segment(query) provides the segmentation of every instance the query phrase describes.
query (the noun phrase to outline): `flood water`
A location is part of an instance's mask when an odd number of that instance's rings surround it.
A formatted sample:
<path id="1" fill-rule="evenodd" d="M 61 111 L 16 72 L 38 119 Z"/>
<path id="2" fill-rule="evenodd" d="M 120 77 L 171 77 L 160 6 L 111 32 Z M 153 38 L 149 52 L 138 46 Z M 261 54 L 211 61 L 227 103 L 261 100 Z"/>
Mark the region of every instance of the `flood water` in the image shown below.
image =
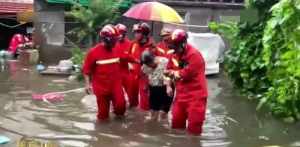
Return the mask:
<path id="1" fill-rule="evenodd" d="M 128 110 L 124 120 L 116 120 L 111 114 L 111 120 L 107 123 L 96 123 L 96 113 L 95 100 L 90 98 L 84 98 L 84 93 L 72 93 L 67 95 L 63 101 L 52 103 L 32 100 L 31 95 L 34 93 L 43 93 L 68 90 L 81 87 L 82 85 L 76 82 L 69 82 L 65 77 L 43 76 L 39 75 L 33 68 L 22 66 L 15 62 L 10 62 L 5 66 L 0 66 L 0 134 L 10 138 L 11 142 L 5 145 L 0 145 L 0 147 L 12 147 L 33 144 L 45 143 L 52 144 L 53 147 L 58 146 L 65 147 L 69 146 L 82 147 L 88 146 L 99 147 L 280 147 L 295 147 L 300 146 L 300 124 L 285 124 L 264 113 L 258 113 L 255 109 L 255 103 L 250 102 L 238 94 L 223 75 L 208 77 L 209 93 L 207 117 L 202 137 L 192 137 L 187 135 L 183 132 L 170 130 L 167 122 L 158 123 L 145 121 L 146 113 L 135 110 Z"/>

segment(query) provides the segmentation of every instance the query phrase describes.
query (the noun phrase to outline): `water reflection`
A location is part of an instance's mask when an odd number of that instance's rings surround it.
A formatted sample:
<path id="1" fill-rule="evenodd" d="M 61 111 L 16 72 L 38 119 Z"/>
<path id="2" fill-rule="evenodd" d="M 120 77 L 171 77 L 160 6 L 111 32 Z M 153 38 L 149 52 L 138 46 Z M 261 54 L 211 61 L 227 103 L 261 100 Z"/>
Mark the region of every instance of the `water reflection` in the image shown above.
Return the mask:
<path id="1" fill-rule="evenodd" d="M 284 146 L 299 146 L 300 133 L 297 131 L 300 127 L 299 125 L 286 125 L 269 116 L 262 115 L 255 111 L 255 105 L 240 97 L 233 89 L 228 81 L 221 76 L 217 77 L 209 77 L 208 81 L 210 94 L 208 105 L 207 118 L 204 127 L 204 131 L 202 137 L 193 137 L 186 134 L 185 131 L 175 130 L 171 130 L 167 121 L 158 123 L 144 121 L 147 113 L 136 110 L 129 110 L 126 115 L 125 119 L 117 120 L 112 116 L 110 121 L 105 123 L 97 123 L 95 117 L 97 109 L 94 97 L 86 96 L 82 93 L 67 94 L 63 102 L 49 104 L 41 101 L 33 101 L 30 94 L 37 93 L 43 93 L 74 89 L 83 86 L 79 83 L 66 81 L 67 78 L 59 77 L 47 77 L 38 75 L 32 68 L 21 66 L 16 62 L 12 62 L 6 66 L 4 71 L 0 72 L 0 134 L 7 134 L 12 140 L 20 145 L 37 145 L 50 144 L 58 146 L 76 146 L 130 147 L 140 146 L 147 147 L 241 147 Z M 31 138 L 22 138 L 22 136 L 28 136 Z M 17 146 L 12 143 L 7 146 Z"/>

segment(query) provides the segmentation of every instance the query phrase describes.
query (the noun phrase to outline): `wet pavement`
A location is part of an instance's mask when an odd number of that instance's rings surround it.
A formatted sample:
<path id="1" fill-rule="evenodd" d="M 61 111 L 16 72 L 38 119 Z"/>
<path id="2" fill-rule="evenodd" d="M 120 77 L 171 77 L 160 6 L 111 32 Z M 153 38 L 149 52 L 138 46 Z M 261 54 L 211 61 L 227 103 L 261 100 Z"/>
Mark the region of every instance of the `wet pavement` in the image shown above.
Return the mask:
<path id="1" fill-rule="evenodd" d="M 69 82 L 65 77 L 41 76 L 32 68 L 19 65 L 17 62 L 9 62 L 6 66 L 0 66 L 0 134 L 10 138 L 11 142 L 5 145 L 0 145 L 0 147 L 10 147 L 32 145 L 40 146 L 44 143 L 54 147 L 58 146 L 65 147 L 69 146 L 82 147 L 88 146 L 99 147 L 191 147 L 275 147 L 279 146 L 286 147 L 295 147 L 300 146 L 300 124 L 285 124 L 269 115 L 265 113 L 258 113 L 255 109 L 256 104 L 239 95 L 223 75 L 208 77 L 209 95 L 207 117 L 202 137 L 194 137 L 186 135 L 185 132 L 170 130 L 167 122 L 147 122 L 145 119 L 147 113 L 136 110 L 129 110 L 126 115 L 126 119 L 115 119 L 111 114 L 111 120 L 107 123 L 96 123 L 96 114 L 95 99 L 87 97 L 82 93 L 71 93 L 67 95 L 63 101 L 51 103 L 32 100 L 31 95 L 35 93 L 43 93 L 68 90 L 82 87 L 81 83 L 73 82 Z"/>

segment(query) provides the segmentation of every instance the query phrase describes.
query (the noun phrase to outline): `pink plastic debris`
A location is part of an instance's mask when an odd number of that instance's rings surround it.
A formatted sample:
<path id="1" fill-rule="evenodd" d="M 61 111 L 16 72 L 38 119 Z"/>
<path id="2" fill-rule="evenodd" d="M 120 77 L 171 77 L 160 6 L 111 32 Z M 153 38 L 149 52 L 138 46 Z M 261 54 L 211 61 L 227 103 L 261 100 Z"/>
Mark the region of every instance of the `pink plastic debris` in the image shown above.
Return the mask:
<path id="1" fill-rule="evenodd" d="M 33 100 L 48 101 L 63 101 L 64 99 L 64 97 L 65 95 L 61 93 L 57 93 L 58 92 L 54 93 L 40 94 L 32 94 L 32 98 Z"/>

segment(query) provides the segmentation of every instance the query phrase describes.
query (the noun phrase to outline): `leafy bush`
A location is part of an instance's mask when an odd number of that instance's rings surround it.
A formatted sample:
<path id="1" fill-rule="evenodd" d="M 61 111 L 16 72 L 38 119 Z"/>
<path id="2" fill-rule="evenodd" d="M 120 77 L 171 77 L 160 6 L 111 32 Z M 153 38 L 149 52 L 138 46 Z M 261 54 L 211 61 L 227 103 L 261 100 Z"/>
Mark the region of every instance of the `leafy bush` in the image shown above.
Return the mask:
<path id="1" fill-rule="evenodd" d="M 256 23 L 252 24 L 245 22 L 242 23 L 222 24 L 211 23 L 209 28 L 221 34 L 230 41 L 231 49 L 226 53 L 225 66 L 226 71 L 231 80 L 232 79 L 235 86 L 240 88 L 243 93 L 248 95 L 249 97 L 258 99 L 259 103 L 256 109 L 260 109 L 262 106 L 266 106 L 277 116 L 283 117 L 287 121 L 291 122 L 300 119 L 300 94 L 299 90 L 300 86 L 300 16 L 300 0 L 283 0 L 279 1 L 269 0 L 248 0 L 248 7 L 259 9 L 260 20 Z"/>
<path id="2" fill-rule="evenodd" d="M 236 87 L 239 87 L 242 92 L 247 95 L 251 98 L 255 98 L 260 95 L 260 93 L 264 91 L 268 88 L 269 82 L 265 75 L 266 75 L 266 68 L 263 63 L 262 56 L 262 47 L 263 49 L 262 41 L 264 25 L 259 23 L 252 24 L 244 23 L 233 23 L 221 24 L 211 23 L 210 28 L 223 35 L 226 39 L 230 41 L 230 49 L 226 53 L 224 64 L 225 69 L 229 77 L 233 82 Z"/>
<path id="3" fill-rule="evenodd" d="M 72 51 L 72 61 L 75 65 L 79 65 L 80 67 L 82 66 L 85 55 L 84 50 L 83 52 L 80 48 L 76 47 L 78 48 L 74 48 L 70 51 Z"/>
<path id="4" fill-rule="evenodd" d="M 81 71 L 83 62 L 85 57 L 85 55 L 84 50 L 83 52 L 80 48 L 76 47 L 77 48 L 74 48 L 70 51 L 72 51 L 72 56 L 71 61 L 72 59 L 73 64 L 77 66 L 76 68 L 77 68 L 76 76 L 79 81 L 83 80 L 83 76 Z"/>
<path id="5" fill-rule="evenodd" d="M 263 53 L 264 57 L 263 58 L 264 63 L 268 68 L 267 78 L 271 80 L 271 85 L 267 92 L 264 96 L 264 101 L 269 108 L 271 108 L 274 113 L 280 116 L 287 116 L 292 117 L 296 119 L 300 119 L 300 90 L 299 92 L 300 84 L 300 16 L 300 0 L 281 0 L 280 2 L 273 6 L 271 10 L 272 14 L 272 18 L 268 20 L 266 28 L 264 32 L 263 41 L 264 48 Z"/>
<path id="6" fill-rule="evenodd" d="M 72 9 L 67 15 L 74 19 L 81 24 L 79 25 L 70 32 L 75 34 L 77 34 L 76 35 L 78 39 L 77 43 L 82 43 L 82 41 L 86 40 L 93 41 L 89 44 L 94 44 L 97 40 L 98 35 L 97 34 L 97 29 L 98 29 L 106 24 L 114 22 L 120 15 L 119 12 L 120 2 L 122 2 L 123 1 L 113 0 L 91 0 L 88 6 L 86 7 L 79 4 L 75 4 L 72 8 Z"/>
<path id="7" fill-rule="evenodd" d="M 82 44 L 82 42 L 86 40 L 90 41 L 89 45 L 92 45 L 96 43 L 98 39 L 97 33 L 99 28 L 104 26 L 106 24 L 114 22 L 120 15 L 119 11 L 123 12 L 127 10 L 133 4 L 132 0 L 91 0 L 88 6 L 83 6 L 75 2 L 71 11 L 66 14 L 81 24 L 68 33 L 75 34 L 77 39 L 76 44 Z M 85 54 L 77 45 L 73 45 L 77 47 L 72 49 L 72 60 L 75 65 L 77 65 L 80 70 L 81 71 L 82 65 L 85 55 Z M 83 80 L 83 74 L 79 71 L 76 75 L 79 80 Z"/>

